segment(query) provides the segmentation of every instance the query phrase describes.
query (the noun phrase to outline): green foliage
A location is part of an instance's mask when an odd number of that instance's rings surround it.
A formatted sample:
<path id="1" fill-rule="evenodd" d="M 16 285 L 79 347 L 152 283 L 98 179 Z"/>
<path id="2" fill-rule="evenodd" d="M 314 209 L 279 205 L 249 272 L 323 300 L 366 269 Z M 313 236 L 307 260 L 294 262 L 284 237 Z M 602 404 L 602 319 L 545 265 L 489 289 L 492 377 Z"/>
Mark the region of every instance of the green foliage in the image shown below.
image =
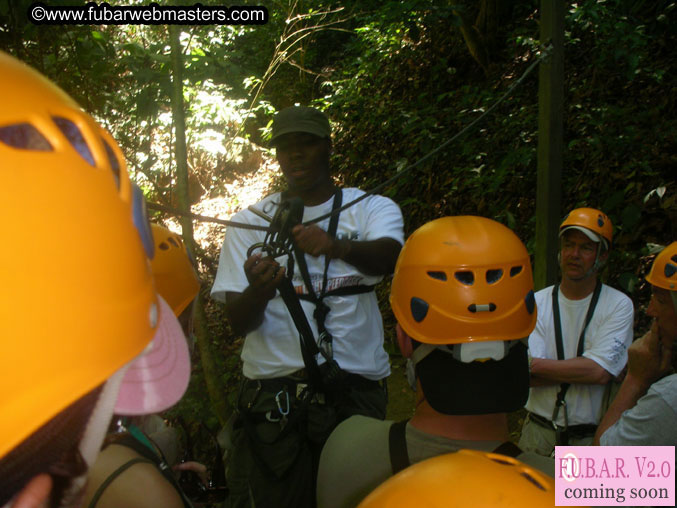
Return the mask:
<path id="1" fill-rule="evenodd" d="M 245 3 L 266 5 L 271 16 L 268 25 L 252 27 L 224 26 L 182 26 L 185 69 L 184 81 L 189 165 L 196 193 L 216 197 L 240 174 L 253 171 L 268 157 L 263 146 L 274 111 L 295 103 L 316 105 L 328 113 L 335 128 L 333 166 L 338 181 L 370 190 L 454 136 L 491 106 L 524 71 L 540 50 L 537 2 L 506 2 L 495 33 L 478 32 L 479 40 L 491 40 L 487 72 L 478 66 L 459 30 L 460 15 L 472 20 L 487 2 L 421 0 L 271 1 Z M 563 212 L 578 206 L 597 206 L 609 214 L 615 226 L 614 243 L 604 277 L 633 296 L 637 304 L 647 300 L 643 276 L 650 259 L 646 243 L 665 244 L 677 238 L 677 133 L 675 48 L 677 44 L 677 1 L 582 0 L 568 4 L 565 41 L 565 96 Z M 143 185 L 149 198 L 171 205 L 174 191 L 172 118 L 169 112 L 169 49 L 165 26 L 72 26 L 36 27 L 27 23 L 24 12 L 32 0 L 0 1 L 0 47 L 22 58 L 58 83 L 108 126 L 124 149 L 136 180 Z M 495 218 L 515 230 L 533 253 L 538 111 L 538 81 L 536 72 L 476 129 L 405 175 L 382 192 L 401 204 L 408 234 L 427 221 L 443 215 L 474 214 Z M 207 308 L 215 344 L 225 354 L 217 361 L 225 383 L 232 391 L 239 377 L 236 352 L 240 343 L 231 337 L 219 305 Z M 178 410 L 181 414 L 209 414 L 198 363 L 190 393 Z M 387 307 L 386 288 L 379 292 L 388 330 L 393 325 Z M 209 281 L 217 265 L 213 255 L 205 264 L 212 268 L 203 275 Z M 216 424 L 206 416 L 210 432 Z"/>

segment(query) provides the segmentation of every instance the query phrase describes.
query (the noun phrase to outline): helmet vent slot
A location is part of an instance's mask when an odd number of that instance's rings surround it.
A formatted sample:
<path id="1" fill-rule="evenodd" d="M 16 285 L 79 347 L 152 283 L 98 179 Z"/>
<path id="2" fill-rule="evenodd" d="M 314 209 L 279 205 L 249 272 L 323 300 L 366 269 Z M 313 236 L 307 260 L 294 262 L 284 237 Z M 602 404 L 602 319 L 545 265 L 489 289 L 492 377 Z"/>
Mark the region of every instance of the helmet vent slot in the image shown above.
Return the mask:
<path id="1" fill-rule="evenodd" d="M 102 138 L 103 144 L 111 166 L 111 168 L 116 178 L 116 182 L 119 188 L 120 168 L 120 164 L 114 152 L 106 140 Z"/>
<path id="2" fill-rule="evenodd" d="M 510 277 L 514 277 L 520 273 L 522 272 L 523 268 L 522 266 L 515 266 L 510 269 Z"/>
<path id="3" fill-rule="evenodd" d="M 0 127 L 0 141 L 14 148 L 38 151 L 51 151 L 54 149 L 44 136 L 33 125 L 26 123 L 22 123 Z"/>
<path id="4" fill-rule="evenodd" d="M 443 281 L 446 281 L 447 279 L 446 273 L 441 271 L 428 271 L 427 273 L 431 278 Z"/>
<path id="5" fill-rule="evenodd" d="M 501 269 L 491 269 L 486 271 L 486 280 L 488 284 L 494 284 L 498 282 L 502 278 L 503 274 L 503 270 Z"/>
<path id="6" fill-rule="evenodd" d="M 474 275 L 472 271 L 457 271 L 454 275 L 457 280 L 463 284 L 470 286 L 474 284 Z"/>
<path id="7" fill-rule="evenodd" d="M 82 158 L 92 166 L 95 166 L 94 160 L 91 151 L 84 138 L 80 130 L 75 123 L 68 119 L 56 116 L 52 118 L 54 122 L 71 144 L 75 150 L 79 153 Z"/>
<path id="8" fill-rule="evenodd" d="M 158 246 L 160 250 L 167 251 L 165 250 L 169 250 L 169 244 L 168 246 L 166 242 L 161 242 Z"/>
<path id="9" fill-rule="evenodd" d="M 547 488 L 539 481 L 533 476 L 527 472 L 522 470 L 521 475 L 529 481 L 535 486 L 541 490 L 546 491 L 547 491 Z"/>
<path id="10" fill-rule="evenodd" d="M 167 241 L 174 247 L 179 248 L 179 245 L 175 239 L 171 237 L 169 237 Z"/>

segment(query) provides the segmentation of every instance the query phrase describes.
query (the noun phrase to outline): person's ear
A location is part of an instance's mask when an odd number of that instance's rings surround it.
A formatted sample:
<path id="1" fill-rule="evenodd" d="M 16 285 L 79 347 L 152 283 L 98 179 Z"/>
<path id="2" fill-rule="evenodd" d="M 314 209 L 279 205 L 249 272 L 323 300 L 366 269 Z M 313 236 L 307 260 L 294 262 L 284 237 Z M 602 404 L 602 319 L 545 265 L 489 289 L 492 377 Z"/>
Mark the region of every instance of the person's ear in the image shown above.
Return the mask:
<path id="1" fill-rule="evenodd" d="M 410 358 L 413 352 L 413 347 L 411 339 L 407 333 L 402 329 L 398 322 L 396 326 L 396 331 L 398 343 L 401 352 L 404 358 Z"/>
<path id="2" fill-rule="evenodd" d="M 47 474 L 41 474 L 32 478 L 23 488 L 19 493 L 13 502 L 8 505 L 11 508 L 46 508 L 48 499 L 50 495 L 52 487 L 52 478 Z"/>

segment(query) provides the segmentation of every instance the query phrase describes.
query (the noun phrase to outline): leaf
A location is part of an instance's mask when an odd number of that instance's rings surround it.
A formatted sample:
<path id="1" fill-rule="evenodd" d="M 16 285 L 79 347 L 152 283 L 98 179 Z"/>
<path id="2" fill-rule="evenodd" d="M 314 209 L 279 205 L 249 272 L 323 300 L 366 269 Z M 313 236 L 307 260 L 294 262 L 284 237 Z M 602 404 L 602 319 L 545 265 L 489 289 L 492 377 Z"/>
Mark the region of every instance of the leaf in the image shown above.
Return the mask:
<path id="1" fill-rule="evenodd" d="M 618 281 L 619 286 L 627 293 L 632 294 L 634 291 L 639 281 L 638 277 L 634 273 L 628 272 L 624 272 L 619 276 Z"/>

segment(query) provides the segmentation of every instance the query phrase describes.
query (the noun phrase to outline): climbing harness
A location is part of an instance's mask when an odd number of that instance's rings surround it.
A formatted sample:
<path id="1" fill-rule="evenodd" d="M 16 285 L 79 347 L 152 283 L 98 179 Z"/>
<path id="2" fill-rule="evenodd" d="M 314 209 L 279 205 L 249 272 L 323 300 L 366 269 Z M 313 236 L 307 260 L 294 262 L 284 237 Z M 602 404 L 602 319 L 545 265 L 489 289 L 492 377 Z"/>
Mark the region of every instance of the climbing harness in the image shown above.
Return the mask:
<path id="1" fill-rule="evenodd" d="M 551 420 L 552 426 L 556 434 L 556 445 L 568 445 L 569 437 L 570 428 L 568 422 L 568 411 L 565 399 L 566 394 L 570 386 L 570 383 L 562 383 L 558 392 L 553 413 Z M 554 325 L 558 360 L 565 360 L 560 313 L 558 300 L 559 284 L 557 284 L 553 287 L 552 298 L 552 302 Z M 583 328 L 580 335 L 578 343 L 576 357 L 582 356 L 584 349 L 585 333 L 594 313 L 601 291 L 602 284 L 598 280 L 587 311 Z M 556 423 L 560 410 L 563 410 L 564 425 L 561 426 Z"/>

